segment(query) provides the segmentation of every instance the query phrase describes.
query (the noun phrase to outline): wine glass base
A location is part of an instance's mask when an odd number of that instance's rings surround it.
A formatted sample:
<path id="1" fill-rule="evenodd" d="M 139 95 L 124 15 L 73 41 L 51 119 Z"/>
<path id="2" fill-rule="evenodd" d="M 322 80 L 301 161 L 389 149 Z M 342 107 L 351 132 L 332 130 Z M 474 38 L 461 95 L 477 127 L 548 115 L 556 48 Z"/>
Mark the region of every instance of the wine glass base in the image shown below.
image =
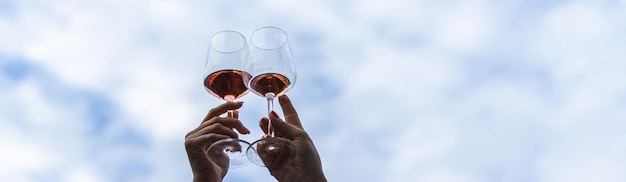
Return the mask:
<path id="1" fill-rule="evenodd" d="M 290 141 L 284 138 L 278 137 L 271 137 L 258 140 L 252 143 L 246 151 L 248 159 L 253 163 L 259 166 L 266 167 L 274 167 L 282 164 L 286 161 L 294 157 L 295 157 L 297 151 L 294 144 Z"/>
<path id="2" fill-rule="evenodd" d="M 207 149 L 206 154 L 209 159 L 214 161 L 219 165 L 228 165 L 230 169 L 239 168 L 248 165 L 250 162 L 247 157 L 246 153 L 242 150 L 249 147 L 250 144 L 246 141 L 233 138 L 229 138 L 227 139 L 223 139 L 218 141 L 214 143 Z"/>

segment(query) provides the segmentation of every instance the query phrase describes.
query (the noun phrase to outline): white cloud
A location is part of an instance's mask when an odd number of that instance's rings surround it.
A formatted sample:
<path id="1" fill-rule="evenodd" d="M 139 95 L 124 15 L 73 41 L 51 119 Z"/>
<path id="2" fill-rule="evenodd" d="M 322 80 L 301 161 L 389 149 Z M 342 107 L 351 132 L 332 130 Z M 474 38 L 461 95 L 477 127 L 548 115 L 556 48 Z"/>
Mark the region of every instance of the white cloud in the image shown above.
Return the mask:
<path id="1" fill-rule="evenodd" d="M 498 17 L 494 15 L 493 11 L 494 7 L 484 2 L 464 1 L 457 4 L 452 5 L 452 7 L 443 9 L 441 12 L 434 14 L 437 18 L 435 25 L 430 34 L 432 35 L 436 45 L 440 45 L 449 50 L 456 51 L 470 52 L 479 50 L 485 46 L 492 39 L 496 37 L 498 32 L 496 22 Z"/>
<path id="2" fill-rule="evenodd" d="M 570 181 L 574 182 L 593 181 L 605 181 L 610 182 L 615 181 L 624 181 L 626 177 L 623 173 L 626 167 L 623 163 L 624 160 L 622 156 L 618 161 L 615 157 L 602 156 L 601 153 L 607 153 L 601 151 L 590 149 L 581 149 L 584 151 L 590 151 L 590 153 L 573 152 L 562 150 L 557 150 L 559 153 L 552 153 L 544 158 L 538 163 L 537 167 L 539 170 L 542 178 L 541 179 L 545 181 Z M 613 156 L 616 154 L 612 154 L 608 156 Z"/>
<path id="3" fill-rule="evenodd" d="M 103 178 L 99 175 L 97 171 L 93 169 L 88 166 L 81 166 L 70 170 L 67 174 L 67 175 L 63 181 L 74 182 L 101 182 Z"/>
<path id="4" fill-rule="evenodd" d="M 53 170 L 60 165 L 66 165 L 70 166 L 78 162 L 73 158 L 83 155 L 85 150 L 80 148 L 86 144 L 83 135 L 89 126 L 87 119 L 79 105 L 64 105 L 59 103 L 58 98 L 50 98 L 46 95 L 56 92 L 55 88 L 43 89 L 41 84 L 33 80 L 28 80 L 16 85 L 14 92 L 2 93 L 3 102 L 1 107 L 6 113 L 2 123 L 3 143 L 7 145 L 2 151 L 2 156 L 6 158 L 0 168 L 7 173 L 2 175 L 1 178 L 19 179 L 23 177 L 11 175 L 24 175 L 24 179 L 28 179 L 27 176 Z M 45 89 L 48 93 L 42 93 Z"/>
<path id="5" fill-rule="evenodd" d="M 619 22 L 619 16 L 614 16 L 621 10 L 615 9 L 606 9 L 590 3 L 581 3 L 571 2 L 555 8 L 554 10 L 548 13 L 542 21 L 539 28 L 532 37 L 535 41 L 531 46 L 539 55 L 542 61 L 546 61 L 560 67 L 565 71 L 583 71 L 588 68 L 595 71 L 596 66 L 604 67 L 610 64 L 622 64 L 616 60 L 625 55 L 618 50 L 624 49 L 624 44 L 620 43 L 624 39 L 619 30 L 624 28 Z"/>
<path id="6" fill-rule="evenodd" d="M 474 174 L 468 174 L 456 171 L 440 170 L 427 170 L 423 172 L 424 176 L 418 176 L 414 178 L 408 178 L 393 180 L 396 181 L 400 181 L 408 179 L 414 179 L 417 181 L 440 182 L 474 182 L 483 181 L 475 176 Z"/>
<path id="7" fill-rule="evenodd" d="M 23 135 L 21 130 L 12 125 L 2 123 L 0 133 L 1 140 L 3 144 L 3 148 L 0 152 L 0 159 L 5 162 L 0 167 L 0 178 L 4 181 L 25 181 L 25 176 L 29 172 L 38 171 L 44 169 L 52 164 L 54 159 L 54 156 L 46 152 L 48 150 L 43 146 L 37 145 L 37 143 L 33 143 L 29 141 L 31 137 Z M 7 121 L 8 118 L 2 118 L 3 121 Z"/>
<path id="8" fill-rule="evenodd" d="M 388 155 L 392 156 L 392 160 L 386 163 L 385 172 L 385 179 L 392 181 L 402 181 L 406 179 L 425 179 L 417 181 L 434 181 L 429 177 L 429 172 L 424 171 L 420 171 L 425 164 L 434 164 L 428 159 L 444 157 L 446 153 L 450 153 L 454 148 L 458 139 L 458 132 L 451 122 L 442 118 L 427 118 L 423 119 L 417 119 L 413 121 L 415 123 L 397 130 L 403 134 L 396 138 L 388 138 L 386 148 Z"/>

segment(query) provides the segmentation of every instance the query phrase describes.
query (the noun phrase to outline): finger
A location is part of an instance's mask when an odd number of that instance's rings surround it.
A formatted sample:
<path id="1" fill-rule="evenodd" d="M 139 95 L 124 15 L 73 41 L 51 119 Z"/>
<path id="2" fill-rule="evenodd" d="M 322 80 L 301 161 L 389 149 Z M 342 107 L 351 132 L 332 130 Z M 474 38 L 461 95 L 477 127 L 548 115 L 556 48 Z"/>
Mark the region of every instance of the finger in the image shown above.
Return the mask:
<path id="1" fill-rule="evenodd" d="M 278 98 L 278 99 L 284 114 L 286 122 L 290 124 L 294 125 L 299 128 L 303 129 L 296 111 L 287 95 L 283 95 Z"/>
<path id="2" fill-rule="evenodd" d="M 194 133 L 195 134 L 190 135 L 190 137 L 196 137 L 198 136 L 212 134 L 212 133 L 217 134 L 229 136 L 231 138 L 238 138 L 238 135 L 230 128 L 218 123 L 215 124 L 211 125 L 201 129 Z"/>
<path id="3" fill-rule="evenodd" d="M 217 144 L 218 141 L 231 138 L 228 136 L 215 133 L 212 133 L 207 135 L 203 135 L 189 139 L 187 144 L 186 142 L 187 151 L 193 151 L 197 154 L 203 154 L 216 164 L 222 168 L 227 168 L 229 160 L 228 156 L 224 152 L 225 147 L 229 147 L 228 144 L 232 142 L 222 142 L 221 144 Z"/>
<path id="4" fill-rule="evenodd" d="M 262 118 L 259 123 L 260 128 L 261 128 L 265 135 L 264 134 L 263 138 L 270 137 L 271 137 L 270 133 L 273 132 L 275 137 L 284 137 L 281 132 L 281 131 L 274 130 L 274 129 L 270 123 L 269 119 L 267 118 Z"/>
<path id="5" fill-rule="evenodd" d="M 235 118 L 216 118 L 216 122 L 217 122 L 223 125 L 232 129 L 236 129 L 239 133 L 244 134 L 249 134 L 250 132 L 250 130 L 245 127 L 241 121 Z"/>
<path id="6" fill-rule="evenodd" d="M 296 126 L 285 122 L 281 119 L 279 118 L 278 114 L 274 111 L 272 111 L 270 115 L 270 125 L 273 127 L 277 134 L 279 133 L 286 138 L 291 139 L 296 138 L 294 137 L 299 137 L 304 131 Z"/>
<path id="7" fill-rule="evenodd" d="M 189 132 L 188 136 L 198 132 L 198 131 L 215 124 L 218 123 L 231 129 L 233 128 L 237 129 L 238 132 L 242 134 L 249 134 L 250 130 L 246 128 L 240 120 L 233 118 L 227 118 L 215 117 L 203 123 L 202 122 L 200 126 L 190 132 Z"/>
<path id="8" fill-rule="evenodd" d="M 216 142 L 220 140 L 230 138 L 229 136 L 215 133 L 210 133 L 212 134 L 203 135 L 192 137 L 188 137 L 185 142 L 186 148 L 190 150 L 198 150 L 203 151 L 211 145 Z"/>
<path id="9" fill-rule="evenodd" d="M 263 118 L 259 121 L 259 125 L 260 127 L 264 133 L 265 134 L 269 134 L 268 129 L 269 123 L 269 119 L 264 117 L 265 118 Z"/>
<path id="10" fill-rule="evenodd" d="M 243 102 L 227 102 L 225 103 L 220 105 L 210 110 L 207 114 L 202 121 L 204 122 L 211 119 L 212 118 L 219 116 L 225 113 L 229 110 L 234 110 L 240 108 L 243 104 Z"/>

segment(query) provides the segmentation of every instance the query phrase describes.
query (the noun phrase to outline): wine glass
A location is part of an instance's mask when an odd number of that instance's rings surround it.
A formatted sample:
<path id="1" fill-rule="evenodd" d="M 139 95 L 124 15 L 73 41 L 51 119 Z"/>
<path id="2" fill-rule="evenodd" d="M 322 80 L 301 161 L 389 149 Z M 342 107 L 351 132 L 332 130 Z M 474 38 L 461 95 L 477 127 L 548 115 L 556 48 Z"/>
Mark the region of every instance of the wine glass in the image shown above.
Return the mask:
<path id="1" fill-rule="evenodd" d="M 270 113 L 273 109 L 273 99 L 282 95 L 290 89 L 295 84 L 296 78 L 296 70 L 288 40 L 287 34 L 282 29 L 275 27 L 263 27 L 256 30 L 252 35 L 250 39 L 250 44 L 249 53 L 244 70 L 250 74 L 250 78 L 247 85 L 250 90 L 257 95 L 266 98 L 268 105 L 268 119 Z M 247 151 L 248 158 L 254 163 L 260 166 L 266 166 L 261 159 L 269 157 L 264 155 L 274 155 L 278 153 L 282 153 L 295 151 L 295 147 L 292 142 L 286 139 L 278 137 L 274 137 L 274 133 L 270 123 L 267 127 L 268 134 L 261 139 L 256 141 L 251 144 Z"/>
<path id="2" fill-rule="evenodd" d="M 204 73 L 204 88 L 212 95 L 227 102 L 231 102 L 247 94 L 248 90 L 243 79 L 248 77 L 246 72 L 242 71 L 247 55 L 247 46 L 245 37 L 238 32 L 230 30 L 225 30 L 217 33 L 212 36 L 207 56 Z M 242 167 L 250 163 L 247 157 L 243 150 L 249 147 L 250 144 L 246 141 L 233 138 L 228 138 L 217 141 L 206 149 L 206 155 L 213 160 L 229 164 L 229 168 L 235 168 Z M 235 109 L 227 112 L 228 117 L 238 117 L 238 113 Z"/>

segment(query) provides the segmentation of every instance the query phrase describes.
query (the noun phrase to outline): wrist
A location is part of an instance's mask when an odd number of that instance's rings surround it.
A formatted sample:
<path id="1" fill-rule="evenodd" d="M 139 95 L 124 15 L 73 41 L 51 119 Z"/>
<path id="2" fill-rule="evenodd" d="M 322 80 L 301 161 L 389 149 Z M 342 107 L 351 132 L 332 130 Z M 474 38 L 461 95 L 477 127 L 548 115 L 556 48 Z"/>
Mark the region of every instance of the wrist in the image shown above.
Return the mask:
<path id="1" fill-rule="evenodd" d="M 290 178 L 283 178 L 286 180 L 279 180 L 282 182 L 327 182 L 327 180 L 325 177 L 323 173 L 317 173 L 315 174 L 309 174 L 302 176 L 298 176 L 300 177 L 293 176 Z"/>
<path id="2" fill-rule="evenodd" d="M 216 171 L 217 170 L 212 170 L 209 168 L 203 168 L 203 170 L 193 170 L 193 182 L 221 182 L 223 179 L 225 175 L 218 175 L 221 174 Z"/>
<path id="3" fill-rule="evenodd" d="M 318 174 L 316 175 L 312 175 L 306 176 L 301 180 L 299 181 L 304 182 L 327 182 L 327 180 L 323 174 Z"/>
<path id="4" fill-rule="evenodd" d="M 208 168 L 203 167 L 201 170 L 196 169 L 192 169 L 193 173 L 193 182 L 222 182 L 223 179 L 225 175 L 220 172 L 218 172 L 219 170 Z"/>
<path id="5" fill-rule="evenodd" d="M 208 177 L 198 176 L 194 176 L 193 181 L 194 182 L 222 182 L 222 179 L 217 177 L 212 177 L 214 178 Z"/>
<path id="6" fill-rule="evenodd" d="M 322 176 L 323 177 L 311 178 L 307 178 L 299 181 L 302 182 L 327 182 L 326 178 Z"/>

